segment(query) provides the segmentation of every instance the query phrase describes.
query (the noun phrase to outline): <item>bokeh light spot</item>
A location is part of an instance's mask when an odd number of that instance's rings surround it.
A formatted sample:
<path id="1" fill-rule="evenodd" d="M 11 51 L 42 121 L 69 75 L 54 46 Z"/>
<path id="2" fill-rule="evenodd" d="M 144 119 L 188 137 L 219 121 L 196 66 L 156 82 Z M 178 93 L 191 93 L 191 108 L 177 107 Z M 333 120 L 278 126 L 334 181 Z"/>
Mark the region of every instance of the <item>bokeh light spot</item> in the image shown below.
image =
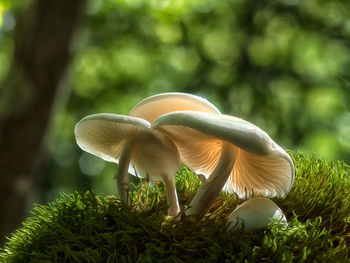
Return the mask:
<path id="1" fill-rule="evenodd" d="M 83 152 L 80 157 L 78 163 L 79 161 L 79 166 L 82 172 L 87 175 L 91 176 L 95 176 L 101 173 L 105 166 L 105 161 L 95 156 L 85 152 Z"/>
<path id="2" fill-rule="evenodd" d="M 152 9 L 157 10 L 161 10 L 167 7 L 171 1 L 169 0 L 150 0 L 149 3 Z"/>
<path id="3" fill-rule="evenodd" d="M 203 46 L 205 53 L 206 51 L 207 56 L 214 60 L 215 60 L 219 63 L 226 63 L 232 64 L 237 58 L 240 52 L 238 44 L 239 44 L 239 37 L 228 33 L 225 29 L 217 29 L 219 30 L 214 30 L 207 32 L 203 39 Z"/>
<path id="4" fill-rule="evenodd" d="M 345 112 L 341 115 L 340 115 L 336 122 L 338 131 L 338 135 L 341 145 L 348 149 L 349 151 L 350 147 L 350 112 Z"/>
<path id="5" fill-rule="evenodd" d="M 181 29 L 178 24 L 174 23 L 160 23 L 155 26 L 155 30 L 156 34 L 161 41 L 167 44 L 174 44 L 180 41 L 182 37 L 182 34 Z"/>
<path id="6" fill-rule="evenodd" d="M 325 78 L 334 76 L 342 72 L 349 59 L 349 52 L 345 46 L 341 42 L 325 40 L 323 36 L 321 36 L 316 33 L 310 33 L 305 32 L 299 33 L 299 37 L 294 41 L 294 49 L 293 66 L 296 72 L 302 75 L 306 75 L 313 78 Z"/>
<path id="7" fill-rule="evenodd" d="M 340 113 L 344 109 L 343 94 L 339 89 L 332 87 L 320 87 L 318 88 L 314 88 L 308 93 L 307 98 L 307 106 L 310 113 L 313 117 L 320 119 L 330 119 Z"/>
<path id="8" fill-rule="evenodd" d="M 319 130 L 309 134 L 305 139 L 302 148 L 308 152 L 313 152 L 320 156 L 321 157 L 327 159 L 337 158 L 340 152 L 341 147 L 335 135 L 325 130 Z"/>
<path id="9" fill-rule="evenodd" d="M 199 57 L 195 49 L 191 49 L 179 47 L 172 50 L 170 54 L 170 63 L 176 70 L 186 72 L 191 72 L 195 70 L 199 63 Z"/>
<path id="10" fill-rule="evenodd" d="M 123 73 L 133 77 L 139 78 L 143 78 L 148 75 L 150 67 L 148 59 L 146 56 L 146 52 L 142 52 L 140 49 L 129 47 L 131 48 L 126 48 L 119 50 L 114 53 L 115 57 L 114 57 L 116 64 L 114 69 L 116 73 Z"/>

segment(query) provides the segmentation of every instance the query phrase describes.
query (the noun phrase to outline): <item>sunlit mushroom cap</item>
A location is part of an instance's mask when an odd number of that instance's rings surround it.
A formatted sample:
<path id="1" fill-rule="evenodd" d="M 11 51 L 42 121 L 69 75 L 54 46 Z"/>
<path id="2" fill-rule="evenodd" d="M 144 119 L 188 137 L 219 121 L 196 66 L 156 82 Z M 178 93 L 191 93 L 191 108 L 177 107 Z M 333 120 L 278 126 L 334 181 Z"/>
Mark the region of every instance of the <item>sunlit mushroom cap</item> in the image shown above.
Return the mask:
<path id="1" fill-rule="evenodd" d="M 153 131 L 149 122 L 140 118 L 122 115 L 102 113 L 88 116 L 84 118 L 75 125 L 75 132 L 76 142 L 82 149 L 107 161 L 118 163 L 122 150 L 126 143 L 132 144 L 131 164 L 136 170 L 138 176 L 144 177 L 149 176 L 151 180 L 162 181 L 163 175 L 173 175 L 177 171 L 179 164 L 179 154 L 175 145 L 170 139 L 157 131 Z"/>
<path id="2" fill-rule="evenodd" d="M 168 93 L 163 93 L 152 96 L 147 98 L 136 104 L 130 112 L 129 115 L 145 119 L 151 123 L 157 118 L 162 115 L 170 112 L 179 111 L 194 111 L 207 112 L 215 114 L 220 114 L 220 112 L 215 106 L 205 99 L 201 97 L 194 95 L 184 93 L 176 92 L 172 92 Z"/>
<path id="3" fill-rule="evenodd" d="M 238 230 L 243 229 L 247 230 L 254 229 L 259 229 L 267 227 L 271 222 L 280 223 L 287 226 L 287 220 L 281 209 L 271 200 L 267 198 L 260 197 L 256 197 L 248 200 L 243 203 L 234 210 L 229 216 L 227 224 L 228 228 L 228 231 Z"/>
<path id="4" fill-rule="evenodd" d="M 160 117 L 153 123 L 152 127 L 167 133 L 170 138 L 174 141 L 178 148 L 181 160 L 192 170 L 207 177 L 212 173 L 216 166 L 220 157 L 223 141 L 232 145 L 232 149 L 237 152 L 236 159 L 232 172 L 225 185 L 224 189 L 230 192 L 234 192 L 241 198 L 253 196 L 282 197 L 290 190 L 294 179 L 294 166 L 292 161 L 288 154 L 279 146 L 260 128 L 242 119 L 231 116 L 189 111 L 184 111 L 165 114 Z"/>

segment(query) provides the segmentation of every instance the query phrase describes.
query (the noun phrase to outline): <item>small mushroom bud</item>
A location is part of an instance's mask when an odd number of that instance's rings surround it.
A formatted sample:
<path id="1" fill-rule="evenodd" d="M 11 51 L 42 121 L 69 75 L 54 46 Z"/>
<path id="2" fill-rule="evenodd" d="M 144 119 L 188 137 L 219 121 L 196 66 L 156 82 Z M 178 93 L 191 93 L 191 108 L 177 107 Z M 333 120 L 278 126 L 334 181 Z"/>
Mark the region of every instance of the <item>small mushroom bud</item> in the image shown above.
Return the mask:
<path id="1" fill-rule="evenodd" d="M 243 230 L 259 229 L 267 227 L 271 222 L 279 223 L 287 225 L 287 220 L 285 216 L 279 207 L 271 200 L 267 198 L 261 197 L 257 197 L 248 200 L 243 203 L 234 210 L 229 216 L 227 224 L 227 230 L 230 231 L 240 230 L 245 229 Z"/>

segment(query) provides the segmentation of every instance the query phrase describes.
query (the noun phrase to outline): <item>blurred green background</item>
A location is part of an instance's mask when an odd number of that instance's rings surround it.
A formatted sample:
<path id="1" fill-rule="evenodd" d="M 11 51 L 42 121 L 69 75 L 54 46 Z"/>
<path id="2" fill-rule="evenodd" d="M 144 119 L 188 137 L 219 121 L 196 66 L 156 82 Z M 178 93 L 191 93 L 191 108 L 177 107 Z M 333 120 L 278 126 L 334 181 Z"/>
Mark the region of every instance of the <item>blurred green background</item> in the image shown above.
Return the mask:
<path id="1" fill-rule="evenodd" d="M 74 48 L 76 53 L 59 94 L 46 142 L 44 164 L 41 169 L 41 180 L 37 182 L 37 193 L 34 199 L 43 202 L 55 199 L 60 191 L 69 192 L 91 189 L 104 194 L 116 194 L 116 187 L 113 178 L 116 165 L 108 163 L 84 152 L 76 145 L 74 138 L 74 124 L 84 116 L 95 113 L 106 112 L 125 114 L 140 100 L 156 93 L 174 91 L 187 92 L 202 96 L 215 104 L 222 112 L 243 118 L 261 127 L 279 144 L 287 149 L 312 152 L 324 158 L 349 162 L 350 156 L 350 7 L 349 1 L 327 0 L 264 0 L 260 1 L 248 0 L 148 0 L 90 0 L 80 32 L 75 37 Z M 27 1 L 0 0 L 0 81 L 6 76 L 11 60 L 13 49 L 13 31 L 16 24 L 15 14 Z"/>

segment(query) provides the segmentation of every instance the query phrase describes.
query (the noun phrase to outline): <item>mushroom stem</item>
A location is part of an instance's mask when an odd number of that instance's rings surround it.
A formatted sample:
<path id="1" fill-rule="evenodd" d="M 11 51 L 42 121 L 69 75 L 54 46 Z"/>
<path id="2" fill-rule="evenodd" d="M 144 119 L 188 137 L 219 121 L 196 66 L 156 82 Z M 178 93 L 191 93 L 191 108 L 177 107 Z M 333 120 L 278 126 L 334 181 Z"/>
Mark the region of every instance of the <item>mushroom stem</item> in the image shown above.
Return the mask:
<path id="1" fill-rule="evenodd" d="M 128 169 L 132 152 L 133 148 L 133 144 L 130 142 L 126 142 L 121 153 L 115 178 L 117 182 L 117 186 L 118 192 L 120 198 L 125 204 L 129 205 L 130 203 L 128 192 L 129 186 L 128 173 Z"/>
<path id="2" fill-rule="evenodd" d="M 231 173 L 237 156 L 237 150 L 230 144 L 223 142 L 221 155 L 217 165 L 212 173 L 206 181 L 202 182 L 201 186 L 193 198 L 189 206 L 189 209 L 185 212 L 186 216 L 201 216 L 205 214 L 209 209 L 215 200 L 219 195 Z"/>
<path id="3" fill-rule="evenodd" d="M 175 184 L 175 180 L 173 176 L 169 176 L 171 177 L 164 177 L 167 179 L 164 179 L 166 186 L 167 199 L 168 209 L 168 215 L 171 216 L 177 216 L 180 211 L 176 190 Z"/>

